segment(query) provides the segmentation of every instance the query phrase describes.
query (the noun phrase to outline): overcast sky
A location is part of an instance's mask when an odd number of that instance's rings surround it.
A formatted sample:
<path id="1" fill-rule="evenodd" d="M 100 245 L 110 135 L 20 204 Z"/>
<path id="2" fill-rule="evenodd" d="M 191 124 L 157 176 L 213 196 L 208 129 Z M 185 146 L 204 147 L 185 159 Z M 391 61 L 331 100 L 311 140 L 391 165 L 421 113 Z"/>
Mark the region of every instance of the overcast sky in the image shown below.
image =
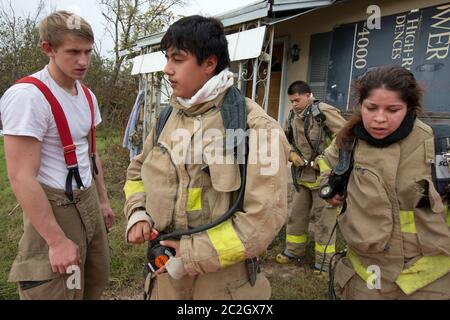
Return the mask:
<path id="1" fill-rule="evenodd" d="M 104 29 L 104 25 L 105 21 L 101 14 L 100 7 L 97 0 L 51 0 L 47 2 L 46 13 L 50 12 L 50 8 L 59 10 L 64 9 L 77 13 L 87 20 L 92 26 L 95 33 L 96 39 L 100 39 L 101 43 L 101 50 L 103 55 L 107 55 L 112 49 L 112 42 Z M 187 0 L 188 5 L 185 8 L 176 10 L 176 14 L 187 15 L 196 14 L 211 15 L 215 15 L 253 3 L 258 2 L 258 0 Z M 17 15 L 25 15 L 30 12 L 35 12 L 39 0 L 11 0 L 12 5 Z M 0 0 L 0 2 L 3 6 L 7 6 L 10 0 Z M 100 41 L 96 41 L 98 45 Z"/>

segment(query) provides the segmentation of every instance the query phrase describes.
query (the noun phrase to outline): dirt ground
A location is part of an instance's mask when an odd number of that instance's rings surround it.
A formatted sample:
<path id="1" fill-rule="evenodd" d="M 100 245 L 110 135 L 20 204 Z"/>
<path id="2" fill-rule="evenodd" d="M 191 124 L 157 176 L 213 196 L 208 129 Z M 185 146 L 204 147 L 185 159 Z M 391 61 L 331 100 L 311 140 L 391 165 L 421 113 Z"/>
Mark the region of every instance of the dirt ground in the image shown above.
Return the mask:
<path id="1" fill-rule="evenodd" d="M 327 276 L 321 276 L 313 275 L 312 270 L 306 265 L 297 264 L 289 265 L 280 265 L 273 261 L 263 261 L 261 267 L 263 272 L 270 282 L 272 286 L 272 299 L 277 300 L 287 300 L 291 299 L 298 300 L 305 299 L 309 300 L 326 299 Z M 103 300 L 143 300 L 142 281 L 135 281 L 130 283 L 127 287 L 119 290 L 110 287 L 104 294 Z"/>

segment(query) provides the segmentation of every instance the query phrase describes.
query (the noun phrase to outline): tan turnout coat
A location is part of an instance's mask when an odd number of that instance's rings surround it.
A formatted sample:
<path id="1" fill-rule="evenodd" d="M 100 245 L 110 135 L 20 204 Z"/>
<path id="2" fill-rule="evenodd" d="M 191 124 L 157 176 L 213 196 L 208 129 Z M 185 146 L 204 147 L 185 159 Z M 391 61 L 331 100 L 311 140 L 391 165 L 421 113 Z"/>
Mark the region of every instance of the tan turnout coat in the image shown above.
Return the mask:
<path id="1" fill-rule="evenodd" d="M 348 185 L 347 210 L 338 217 L 339 226 L 350 250 L 347 256 L 352 263 L 352 270 L 342 265 L 337 268 L 336 281 L 342 288 L 356 272 L 361 278 L 366 279 L 365 268 L 378 265 L 381 269 L 381 278 L 386 285 L 381 287 L 382 292 L 393 288 L 387 284 L 397 283 L 405 294 L 410 294 L 450 272 L 450 235 L 446 208 L 432 181 L 431 165 L 435 160 L 434 139 L 432 129 L 421 121 L 416 120 L 413 130 L 406 138 L 385 148 L 376 148 L 361 140 L 357 141 L 354 154 L 354 165 Z M 333 143 L 324 153 L 321 158 L 332 168 L 338 161 L 338 147 Z M 429 201 L 429 206 L 417 207 L 422 197 Z"/>
<path id="2" fill-rule="evenodd" d="M 156 144 L 154 144 L 155 130 L 148 137 L 142 153 L 132 160 L 127 172 L 127 184 L 134 185 L 134 192 L 128 192 L 124 212 L 128 219 L 136 208 L 145 208 L 158 231 L 163 232 L 193 228 L 209 223 L 223 215 L 229 208 L 231 198 L 241 185 L 240 173 L 238 164 L 216 164 L 208 162 L 205 149 L 223 140 L 224 130 L 223 121 L 219 107 L 224 97 L 224 93 L 212 101 L 186 109 L 173 96 L 171 103 L 173 110 Z M 225 275 L 222 271 L 238 264 L 242 264 L 245 259 L 259 256 L 273 240 L 284 223 L 287 215 L 287 161 L 289 145 L 278 123 L 267 115 L 261 107 L 251 100 L 246 99 L 247 115 L 247 124 L 250 129 L 261 129 L 279 133 L 274 142 L 274 160 L 279 169 L 265 176 L 261 170 L 270 167 L 259 162 L 254 164 L 249 160 L 244 202 L 243 206 L 244 212 L 236 212 L 232 218 L 213 229 L 189 236 L 183 236 L 180 243 L 184 267 L 190 276 L 214 273 L 219 277 Z M 195 149 L 201 139 L 195 133 L 205 133 L 209 129 L 216 129 L 217 136 L 212 139 L 203 139 L 199 159 Z M 173 137 L 179 132 L 191 146 L 186 155 L 180 156 L 178 139 Z M 258 282 L 249 298 L 269 298 L 271 289 L 258 288 Z M 233 278 L 233 274 L 242 274 L 242 271 L 230 272 L 226 276 L 225 286 L 238 280 Z M 189 157 L 198 159 L 194 164 L 185 164 L 182 160 Z M 255 153 L 256 144 L 250 139 L 250 156 Z M 213 285 L 225 282 L 217 278 L 208 284 Z M 226 298 L 219 294 L 208 298 Z M 239 286 L 249 282 L 246 278 Z M 192 295 L 180 297 L 192 299 Z M 208 165 L 209 173 L 203 170 Z M 191 291 L 195 285 L 190 282 Z M 176 280 L 170 279 L 173 286 Z M 184 135 L 177 129 L 183 129 Z"/>

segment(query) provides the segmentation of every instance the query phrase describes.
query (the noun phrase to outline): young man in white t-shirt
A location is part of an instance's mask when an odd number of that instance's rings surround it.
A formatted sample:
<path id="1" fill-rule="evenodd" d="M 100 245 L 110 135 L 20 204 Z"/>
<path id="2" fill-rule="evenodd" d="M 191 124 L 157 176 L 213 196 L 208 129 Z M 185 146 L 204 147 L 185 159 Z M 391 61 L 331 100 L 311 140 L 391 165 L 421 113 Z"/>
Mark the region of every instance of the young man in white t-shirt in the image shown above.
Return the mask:
<path id="1" fill-rule="evenodd" d="M 58 100 L 65 114 L 76 151 L 80 176 L 84 189 L 72 178 L 73 201 L 65 193 L 68 171 L 64 156 L 63 146 L 50 105 L 40 90 L 34 84 L 16 84 L 5 93 L 0 101 L 0 112 L 3 125 L 4 143 L 8 174 L 13 191 L 24 213 L 24 233 L 19 244 L 19 251 L 11 270 L 9 281 L 18 282 L 20 299 L 99 299 L 108 281 L 110 265 L 110 255 L 106 231 L 114 222 L 115 217 L 110 205 L 104 182 L 101 161 L 97 154 L 95 160 L 98 171 L 94 181 L 89 154 L 89 136 L 92 122 L 88 99 L 82 89 L 80 82 L 84 78 L 89 67 L 94 39 L 92 29 L 84 19 L 65 11 L 57 11 L 42 20 L 39 27 L 41 47 L 49 59 L 49 64 L 42 70 L 32 75 L 44 83 Z M 94 125 L 99 125 L 101 118 L 95 96 L 90 92 L 94 106 Z"/>

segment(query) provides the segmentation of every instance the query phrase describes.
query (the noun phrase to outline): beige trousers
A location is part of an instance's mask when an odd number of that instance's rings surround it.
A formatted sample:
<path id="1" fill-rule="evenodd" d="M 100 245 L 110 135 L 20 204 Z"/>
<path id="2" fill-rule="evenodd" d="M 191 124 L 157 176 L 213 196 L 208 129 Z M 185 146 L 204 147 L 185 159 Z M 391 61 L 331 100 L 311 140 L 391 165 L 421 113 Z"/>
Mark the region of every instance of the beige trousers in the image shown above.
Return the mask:
<path id="1" fill-rule="evenodd" d="M 327 202 L 319 197 L 319 190 L 312 190 L 300 185 L 300 191 L 294 193 L 292 206 L 288 216 L 287 229 L 286 249 L 288 253 L 297 257 L 305 256 L 305 254 L 310 220 L 314 223 L 313 227 L 315 246 L 315 263 L 321 263 L 324 257 L 324 251 L 326 248 L 326 254 L 325 259 L 326 265 L 335 252 L 334 247 L 335 246 L 336 232 L 331 236 L 332 230 L 336 223 L 336 208 L 329 206 Z"/>
<path id="2" fill-rule="evenodd" d="M 56 219 L 68 238 L 79 246 L 81 259 L 78 270 L 72 270 L 72 274 L 60 275 L 52 272 L 48 255 L 48 245 L 24 216 L 24 233 L 19 244 L 19 251 L 11 269 L 9 281 L 18 282 L 20 298 L 24 300 L 58 300 L 99 299 L 107 284 L 110 270 L 110 254 L 105 223 L 99 209 L 99 204 L 95 185 L 82 192 L 78 190 L 74 191 L 75 204 L 68 204 L 64 191 L 50 188 L 43 186 L 51 205 Z"/>

